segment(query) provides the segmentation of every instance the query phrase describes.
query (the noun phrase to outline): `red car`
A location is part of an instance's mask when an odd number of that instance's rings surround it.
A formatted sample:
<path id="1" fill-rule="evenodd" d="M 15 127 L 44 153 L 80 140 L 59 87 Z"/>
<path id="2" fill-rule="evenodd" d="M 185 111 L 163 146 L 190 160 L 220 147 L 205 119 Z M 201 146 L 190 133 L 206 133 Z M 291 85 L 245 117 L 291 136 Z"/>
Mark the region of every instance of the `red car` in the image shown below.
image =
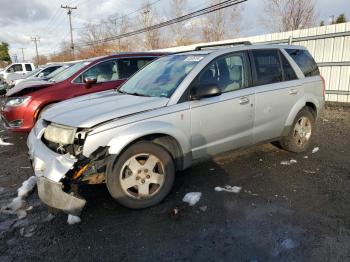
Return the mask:
<path id="1" fill-rule="evenodd" d="M 39 81 L 20 84 L 11 89 L 7 92 L 5 101 L 1 108 L 1 117 L 7 130 L 16 131 L 29 132 L 33 127 L 40 114 L 55 103 L 78 96 L 102 91 L 119 87 L 124 82 L 133 74 L 151 61 L 165 54 L 145 52 L 146 53 L 125 53 L 91 59 L 75 63 L 64 71 L 48 81 Z"/>

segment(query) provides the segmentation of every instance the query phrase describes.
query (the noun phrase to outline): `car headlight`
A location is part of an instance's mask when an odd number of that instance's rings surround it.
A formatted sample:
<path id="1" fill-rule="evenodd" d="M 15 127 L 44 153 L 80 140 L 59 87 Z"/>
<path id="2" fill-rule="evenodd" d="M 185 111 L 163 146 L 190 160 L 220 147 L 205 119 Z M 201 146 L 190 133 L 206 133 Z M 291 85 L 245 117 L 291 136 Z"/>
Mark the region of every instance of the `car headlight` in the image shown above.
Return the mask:
<path id="1" fill-rule="evenodd" d="M 75 135 L 76 131 L 76 128 L 64 126 L 56 124 L 50 124 L 46 129 L 44 133 L 44 138 L 49 141 L 52 142 L 63 145 L 67 145 L 75 143 L 74 142 Z"/>
<path id="2" fill-rule="evenodd" d="M 11 98 L 6 102 L 6 106 L 15 107 L 20 106 L 24 104 L 30 100 L 32 98 L 29 96 L 25 96 L 21 97 Z"/>

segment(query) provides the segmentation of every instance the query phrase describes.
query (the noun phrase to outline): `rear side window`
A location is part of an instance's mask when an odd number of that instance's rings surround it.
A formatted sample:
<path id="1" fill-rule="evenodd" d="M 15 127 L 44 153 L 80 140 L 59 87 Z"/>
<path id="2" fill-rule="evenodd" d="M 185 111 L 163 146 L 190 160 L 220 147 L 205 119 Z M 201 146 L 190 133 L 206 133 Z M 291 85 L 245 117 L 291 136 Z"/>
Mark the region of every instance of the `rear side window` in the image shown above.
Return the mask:
<path id="1" fill-rule="evenodd" d="M 268 84 L 277 83 L 283 81 L 283 74 L 279 56 L 278 50 L 253 50 L 252 53 L 253 54 L 256 71 L 256 76 L 255 85 L 264 85 Z"/>
<path id="2" fill-rule="evenodd" d="M 129 78 L 129 77 L 142 68 L 150 62 L 156 58 L 153 57 L 143 57 L 139 58 L 126 58 L 118 59 L 118 64 L 120 76 L 121 79 Z"/>
<path id="3" fill-rule="evenodd" d="M 30 64 L 25 64 L 26 71 L 32 71 L 32 68 Z"/>
<path id="4" fill-rule="evenodd" d="M 282 53 L 281 55 L 281 59 L 283 67 L 284 75 L 284 80 L 287 81 L 293 80 L 297 79 L 297 76 L 294 70 L 288 61 Z"/>
<path id="5" fill-rule="evenodd" d="M 53 67 L 49 67 L 43 70 L 41 73 L 43 73 L 44 76 L 46 76 L 59 68 L 61 67 L 59 66 L 55 66 Z"/>
<path id="6" fill-rule="evenodd" d="M 287 52 L 293 59 L 300 68 L 306 77 L 318 76 L 320 73 L 317 65 L 315 61 L 311 55 L 307 50 L 293 49 L 286 49 Z"/>

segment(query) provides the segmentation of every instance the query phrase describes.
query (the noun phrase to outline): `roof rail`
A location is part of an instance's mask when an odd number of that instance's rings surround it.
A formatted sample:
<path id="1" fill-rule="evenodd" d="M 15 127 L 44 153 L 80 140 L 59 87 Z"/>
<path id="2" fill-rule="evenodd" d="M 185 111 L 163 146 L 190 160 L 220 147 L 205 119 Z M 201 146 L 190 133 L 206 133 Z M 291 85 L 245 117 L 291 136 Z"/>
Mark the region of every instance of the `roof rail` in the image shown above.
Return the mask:
<path id="1" fill-rule="evenodd" d="M 223 46 L 227 46 L 244 45 L 251 45 L 253 44 L 249 41 L 243 41 L 241 42 L 235 42 L 219 44 L 208 45 L 198 46 L 195 48 L 195 51 L 197 51 L 201 50 L 205 48 L 218 47 Z"/>

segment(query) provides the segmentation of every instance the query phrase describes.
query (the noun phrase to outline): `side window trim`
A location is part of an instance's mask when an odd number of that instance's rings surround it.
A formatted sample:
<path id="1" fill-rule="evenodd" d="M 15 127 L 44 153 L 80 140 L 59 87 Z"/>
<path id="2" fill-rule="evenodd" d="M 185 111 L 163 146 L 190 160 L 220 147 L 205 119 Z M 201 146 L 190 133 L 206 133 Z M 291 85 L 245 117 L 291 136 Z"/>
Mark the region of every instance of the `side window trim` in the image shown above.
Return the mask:
<path id="1" fill-rule="evenodd" d="M 279 54 L 280 62 L 282 67 L 283 77 L 283 82 L 294 81 L 299 80 L 299 77 L 297 73 L 289 60 L 286 56 L 282 51 L 283 50 L 279 49 Z M 293 71 L 296 77 L 296 79 L 292 79 L 290 80 L 286 79 L 286 74 L 283 61 L 283 57 Z"/>

